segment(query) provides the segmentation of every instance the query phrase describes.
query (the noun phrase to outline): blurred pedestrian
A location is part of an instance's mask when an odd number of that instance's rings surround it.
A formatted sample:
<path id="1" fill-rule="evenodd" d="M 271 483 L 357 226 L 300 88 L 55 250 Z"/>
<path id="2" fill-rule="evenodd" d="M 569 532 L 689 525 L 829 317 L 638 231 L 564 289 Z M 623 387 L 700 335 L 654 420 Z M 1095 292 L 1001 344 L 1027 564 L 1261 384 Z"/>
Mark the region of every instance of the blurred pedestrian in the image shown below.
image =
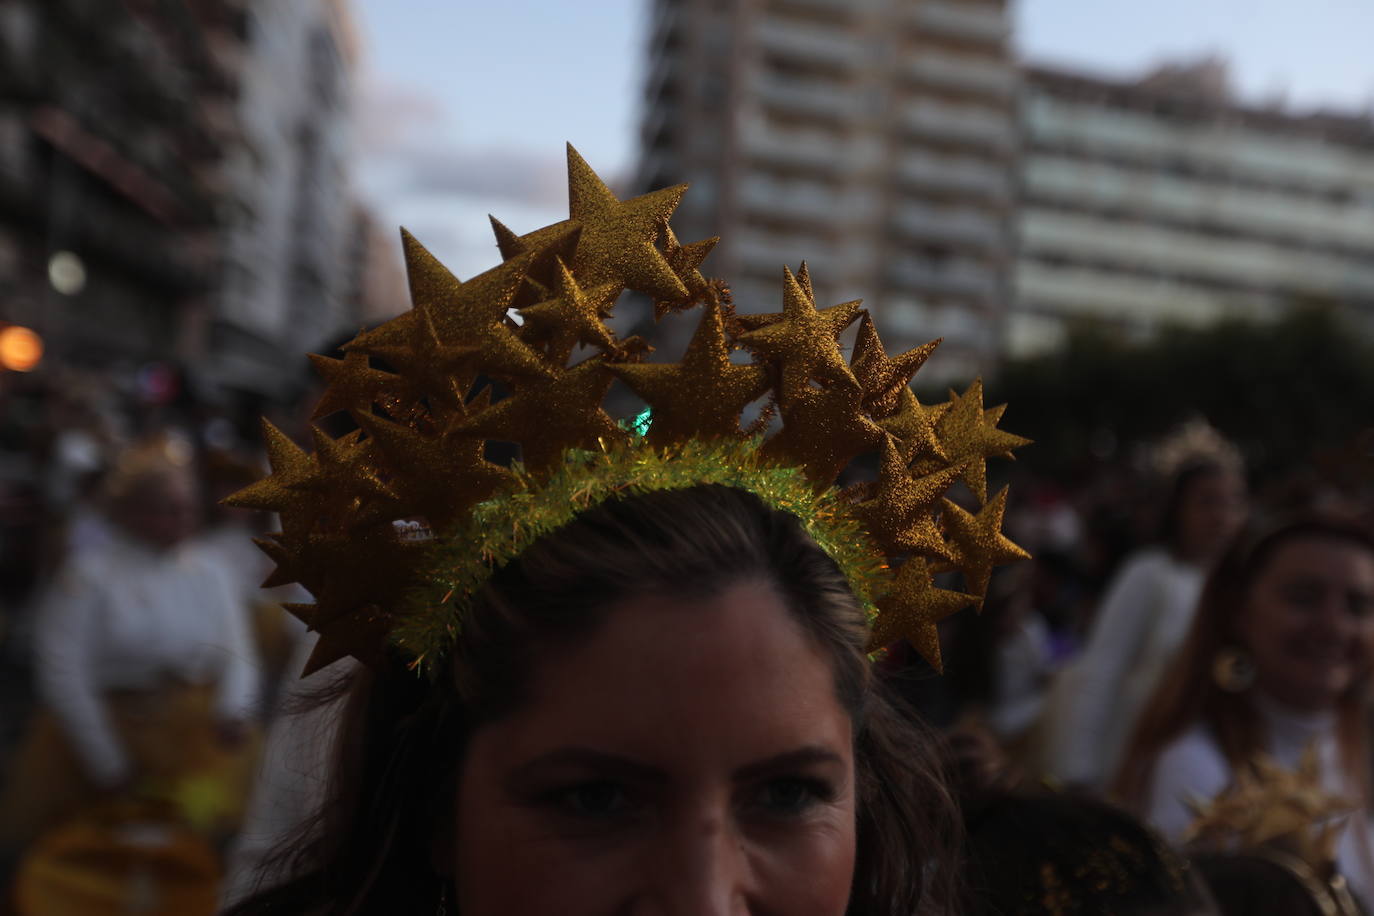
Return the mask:
<path id="1" fill-rule="evenodd" d="M 1206 572 L 1245 519 L 1246 487 L 1238 463 L 1215 456 L 1193 460 L 1174 474 L 1163 511 L 1158 542 L 1129 557 L 1106 590 L 1082 653 L 1059 678 L 1047 705 L 1044 737 L 1045 770 L 1064 784 L 1101 789 L 1115 770 L 1124 744 L 1162 672 L 1174 656 L 1191 622 Z"/>
<path id="2" fill-rule="evenodd" d="M 20 747 L 3 796 L 4 819 L 0 844 L 10 856 L 66 817 L 115 798 L 158 796 L 201 818 L 207 828 L 222 830 L 232 825 L 247 787 L 259 688 L 257 659 L 238 597 L 219 570 L 188 543 L 197 526 L 197 494 L 187 449 L 176 440 L 164 439 L 125 452 L 111 471 L 106 497 L 113 529 L 109 542 L 71 558 L 47 594 L 36 619 L 34 667 L 41 704 Z"/>
<path id="3" fill-rule="evenodd" d="M 1188 801 L 1211 799 L 1226 789 L 1260 752 L 1286 768 L 1296 768 L 1307 747 L 1315 747 L 1323 789 L 1354 802 L 1358 812 L 1350 817 L 1337 845 L 1337 864 L 1367 909 L 1374 901 L 1374 831 L 1371 827 L 1371 738 L 1368 698 L 1374 652 L 1374 534 L 1359 526 L 1331 518 L 1311 517 L 1282 523 L 1238 541 L 1210 576 L 1185 646 L 1150 701 L 1133 736 L 1116 781 L 1116 791 L 1169 835 L 1181 837 L 1193 817 Z"/>

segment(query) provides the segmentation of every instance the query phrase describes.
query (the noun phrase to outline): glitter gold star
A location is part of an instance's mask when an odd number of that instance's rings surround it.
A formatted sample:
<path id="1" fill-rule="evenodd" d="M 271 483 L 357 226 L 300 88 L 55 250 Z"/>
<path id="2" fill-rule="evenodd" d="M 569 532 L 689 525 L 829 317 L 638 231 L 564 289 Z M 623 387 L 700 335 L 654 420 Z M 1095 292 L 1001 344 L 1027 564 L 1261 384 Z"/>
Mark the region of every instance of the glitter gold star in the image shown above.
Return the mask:
<path id="1" fill-rule="evenodd" d="M 1008 490 L 1004 488 L 974 515 L 947 499 L 943 501 L 943 518 L 955 556 L 955 564 L 964 575 L 966 582 L 966 590 L 981 597 L 985 595 L 993 567 L 1029 557 L 1028 553 L 1002 534 L 1001 528 L 1006 509 Z"/>
<path id="2" fill-rule="evenodd" d="M 780 402 L 784 405 L 802 394 L 814 379 L 827 384 L 858 389 L 858 384 L 845 362 L 837 339 L 859 314 L 862 304 L 857 300 L 819 310 L 812 299 L 789 269 L 784 268 L 784 296 L 782 317 L 739 335 L 739 342 L 767 359 L 776 361 L 781 367 Z"/>
<path id="3" fill-rule="evenodd" d="M 673 300 L 655 299 L 653 303 L 655 319 L 660 319 L 670 312 L 687 306 L 705 297 L 708 282 L 698 268 L 719 241 L 719 236 L 682 246 L 665 219 L 659 228 L 664 241 L 663 252 L 664 258 L 687 290 L 689 296 L 684 300 Z"/>
<path id="4" fill-rule="evenodd" d="M 582 226 L 573 262 L 573 272 L 585 286 L 616 283 L 662 300 L 681 300 L 690 296 L 686 286 L 655 244 L 660 225 L 670 217 L 687 188 L 683 184 L 620 202 L 570 144 L 568 148 L 569 196 L 570 218 Z"/>
<path id="5" fill-rule="evenodd" d="M 614 439 L 625 435 L 600 405 L 615 378 L 601 359 L 593 358 L 546 380 L 535 380 L 521 387 L 511 396 L 476 415 L 459 427 L 462 432 L 500 441 L 519 443 L 525 466 L 536 471 L 549 470 L 569 448 L 595 448 L 600 438 Z"/>
<path id="6" fill-rule="evenodd" d="M 313 478 L 316 470 L 314 460 L 265 417 L 262 422 L 262 430 L 271 470 L 270 475 L 234 493 L 224 500 L 225 505 L 280 513 L 284 529 L 295 535 L 303 535 L 313 525 L 315 500 L 301 490 L 301 486 Z"/>
<path id="7" fill-rule="evenodd" d="M 730 349 L 725 338 L 721 305 L 711 301 L 705 306 L 698 326 L 680 364 L 627 364 L 608 367 L 651 406 L 653 419 L 648 434 L 649 442 L 656 446 L 678 443 L 693 438 L 740 436 L 739 417 L 745 406 L 762 396 L 768 385 L 767 370 L 760 365 L 734 365 L 729 358 Z"/>
<path id="8" fill-rule="evenodd" d="M 975 380 L 962 396 L 953 396 L 948 408 L 931 408 L 942 411 L 935 423 L 936 434 L 950 462 L 964 464 L 965 470 L 961 478 L 981 503 L 987 502 L 986 475 L 986 458 L 991 457 L 1012 458 L 1013 449 L 1029 444 L 1029 440 L 996 428 L 995 422 L 1001 418 L 995 407 L 991 422 L 983 407 L 983 390 L 981 380 Z M 931 462 L 917 462 L 918 472 L 933 469 Z"/>
<path id="9" fill-rule="evenodd" d="M 623 288 L 612 282 L 584 290 L 560 259 L 557 263 L 557 289 L 556 296 L 519 310 L 525 323 L 523 335 L 527 341 L 545 343 L 550 361 L 559 368 L 565 367 L 573 351 L 579 343 L 599 348 L 605 354 L 621 353 L 621 345 L 601 317 L 610 311 Z"/>
<path id="10" fill-rule="evenodd" d="M 395 473 L 391 478 L 403 503 L 425 518 L 436 531 L 446 528 L 474 505 L 490 496 L 511 479 L 511 474 L 502 467 L 485 460 L 483 439 L 458 431 L 467 416 L 463 411 L 442 418 L 440 431 L 430 434 L 372 415 L 360 417 L 359 421 Z M 480 401 L 473 413 L 479 412 L 486 405 Z"/>
<path id="11" fill-rule="evenodd" d="M 935 587 L 927 560 L 915 557 L 905 561 L 897 571 L 891 590 L 878 603 L 878 612 L 869 641 L 870 652 L 881 649 L 900 639 L 906 639 L 937 672 L 943 672 L 942 658 L 937 623 L 977 601 L 974 596 Z"/>
<path id="12" fill-rule="evenodd" d="M 549 371 L 543 360 L 519 339 L 508 322 L 507 312 L 534 255 L 524 253 L 464 282 L 460 282 L 409 233 L 402 232 L 413 305 L 413 309 L 355 338 L 344 348 L 380 355 L 408 347 L 423 330 L 415 327 L 427 315 L 434 325 L 437 340 L 448 346 L 469 347 L 481 356 L 478 370 L 505 380 L 546 375 Z"/>
<path id="13" fill-rule="evenodd" d="M 788 402 L 782 404 L 783 428 L 764 443 L 761 453 L 771 461 L 787 463 L 802 467 L 808 477 L 823 486 L 833 483 L 840 472 L 854 458 L 879 444 L 883 431 L 860 410 L 861 393 L 857 387 L 837 386 L 821 389 L 805 386 Z"/>
<path id="14" fill-rule="evenodd" d="M 893 358 L 888 357 L 871 318 L 867 313 L 861 319 L 850 368 L 864 390 L 863 406 L 877 420 L 892 416 L 902 405 L 902 393 L 909 390 L 909 382 L 943 340 L 935 340 Z"/>
<path id="15" fill-rule="evenodd" d="M 320 376 L 326 381 L 327 389 L 312 414 L 312 419 L 318 419 L 340 411 L 356 414 L 368 410 L 375 401 L 385 394 L 394 393 L 402 387 L 401 376 L 371 368 L 366 354 L 359 352 L 349 352 L 341 359 L 335 359 L 316 354 L 309 354 L 309 358 Z"/>
<path id="16" fill-rule="evenodd" d="M 898 407 L 894 413 L 877 421 L 878 425 L 897 439 L 901 445 L 904 457 L 909 463 L 924 457 L 944 463 L 950 459 L 941 446 L 935 433 L 934 419 L 931 415 L 930 409 L 922 405 L 913 391 L 908 388 L 898 395 Z"/>
<path id="17" fill-rule="evenodd" d="M 459 404 L 475 380 L 474 358 L 478 351 L 476 347 L 469 345 L 451 345 L 441 342 L 428 309 L 421 308 L 415 311 L 411 323 L 411 339 L 407 345 L 377 346 L 371 352 L 384 359 L 410 380 L 419 391 L 449 405 Z M 350 356 L 363 354 L 355 350 Z"/>
<path id="18" fill-rule="evenodd" d="M 920 478 L 912 477 L 895 443 L 888 435 L 883 441 L 878 477 L 872 498 L 856 504 L 852 510 L 887 554 L 895 556 L 913 554 L 954 562 L 955 556 L 946 545 L 936 519 L 940 497 L 958 477 L 961 469 L 956 465 Z"/>

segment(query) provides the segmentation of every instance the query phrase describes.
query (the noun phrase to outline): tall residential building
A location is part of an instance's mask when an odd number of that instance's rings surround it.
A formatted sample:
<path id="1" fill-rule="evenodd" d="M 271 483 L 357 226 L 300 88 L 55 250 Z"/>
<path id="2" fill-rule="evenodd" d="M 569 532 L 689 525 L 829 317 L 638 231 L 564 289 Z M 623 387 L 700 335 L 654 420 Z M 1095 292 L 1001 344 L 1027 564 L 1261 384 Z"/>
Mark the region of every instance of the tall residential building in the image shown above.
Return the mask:
<path id="1" fill-rule="evenodd" d="M 357 219 L 350 181 L 353 65 L 357 43 L 345 0 L 206 0 L 166 3 L 151 0 L 0 0 L 0 321 L 30 325 L 45 338 L 51 364 L 134 368 L 153 361 L 188 365 L 197 388 L 207 393 L 275 397 L 299 387 L 309 368 L 302 354 L 358 325 Z"/>
<path id="2" fill-rule="evenodd" d="M 1205 60 L 1197 65 L 1166 67 L 1139 81 L 1117 81 L 1041 68 L 1027 69 L 1023 100 L 1024 149 L 1015 304 L 1007 326 L 1007 347 L 1014 355 L 1054 349 L 1076 321 L 1104 324 L 1143 336 L 1171 323 L 1206 323 L 1226 315 L 1269 316 L 1293 302 L 1314 297 L 1334 302 L 1374 326 L 1374 121 L 1367 116 L 1297 115 L 1235 103 L 1227 91 L 1224 64 Z"/>
<path id="3" fill-rule="evenodd" d="M 0 0 L 0 321 L 31 325 L 45 338 L 50 359 L 87 365 L 169 359 L 183 350 L 188 322 L 217 283 L 219 171 L 224 151 L 239 141 L 233 110 L 246 23 L 241 2 L 163 4 L 141 0 L 107 4 L 91 0 Z"/>
<path id="4" fill-rule="evenodd" d="M 928 373 L 967 377 L 984 368 L 997 352 L 1009 282 L 1018 72 L 1009 57 L 1009 26 L 1004 0 L 653 0 L 638 182 L 643 189 L 683 181 L 693 184 L 673 223 L 683 242 L 715 234 L 724 239 L 705 265 L 708 274 L 730 279 L 741 311 L 774 311 L 780 306 L 782 266 L 808 260 L 821 306 L 860 296 L 881 319 L 890 348 L 909 347 L 941 335 L 946 343 Z"/>
<path id="5" fill-rule="evenodd" d="M 359 227 L 351 183 L 353 92 L 358 40 L 345 0 L 260 0 L 248 8 L 248 42 L 237 112 L 245 139 L 226 160 L 225 183 L 231 206 L 225 228 L 224 278 L 205 341 L 219 386 L 258 393 L 276 393 L 299 383 L 309 370 L 304 354 L 321 348 L 358 325 L 355 252 Z"/>

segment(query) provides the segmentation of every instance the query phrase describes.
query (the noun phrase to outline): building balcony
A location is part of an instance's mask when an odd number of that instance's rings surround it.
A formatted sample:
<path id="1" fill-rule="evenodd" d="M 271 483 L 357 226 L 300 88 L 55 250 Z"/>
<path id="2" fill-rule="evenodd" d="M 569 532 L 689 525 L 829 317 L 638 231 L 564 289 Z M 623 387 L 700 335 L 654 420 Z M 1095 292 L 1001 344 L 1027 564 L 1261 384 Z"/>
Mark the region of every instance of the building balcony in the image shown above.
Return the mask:
<path id="1" fill-rule="evenodd" d="M 861 224 L 875 218 L 877 210 L 874 195 L 812 183 L 778 182 L 756 173 L 747 178 L 740 187 L 739 201 L 747 211 L 773 218 L 825 226 Z"/>
<path id="2" fill-rule="evenodd" d="M 991 148 L 1001 151 L 1010 151 L 1016 144 L 1016 127 L 1011 112 L 1001 113 L 982 108 L 945 104 L 927 99 L 920 99 L 907 105 L 900 117 L 901 123 L 913 134 L 939 141 L 964 143 L 984 148 Z"/>
<path id="3" fill-rule="evenodd" d="M 1000 220 L 977 211 L 964 208 L 936 208 L 909 203 L 898 205 L 892 217 L 892 226 L 901 236 L 915 240 L 976 248 L 987 251 L 997 251 L 1006 244 L 1006 226 Z"/>
<path id="4" fill-rule="evenodd" d="M 1000 44 L 1009 39 L 1010 27 L 1006 14 L 1000 6 L 989 3 L 953 2 L 946 0 L 920 0 L 911 9 L 909 21 L 920 30 L 933 36 L 943 36 L 963 40 L 970 40 Z"/>
<path id="5" fill-rule="evenodd" d="M 807 82 L 777 77 L 760 76 L 753 81 L 753 94 L 756 99 L 768 106 L 791 114 L 829 120 L 850 120 L 855 116 L 857 106 L 854 93 L 843 87 L 823 82 Z"/>
<path id="6" fill-rule="evenodd" d="M 753 123 L 745 126 L 740 133 L 740 150 L 747 156 L 772 166 L 800 168 L 832 174 L 844 169 L 852 169 L 857 163 L 845 159 L 846 143 L 826 131 L 781 131 L 769 129 L 761 124 Z"/>
<path id="7" fill-rule="evenodd" d="M 854 68 L 863 62 L 864 46 L 853 36 L 837 29 L 826 29 L 778 18 L 769 18 L 762 21 L 756 30 L 756 41 L 759 48 L 777 55 L 805 62 L 835 67 Z"/>
<path id="8" fill-rule="evenodd" d="M 923 51 L 911 55 L 904 69 L 911 79 L 921 84 L 965 92 L 974 92 L 1004 99 L 1014 95 L 1020 77 L 1011 62 L 1006 60 L 949 55 Z"/>
<path id="9" fill-rule="evenodd" d="M 910 153 L 899 160 L 896 170 L 899 180 L 907 186 L 944 193 L 953 192 L 986 201 L 1003 203 L 1011 199 L 1012 170 L 1009 165 L 991 163 L 984 160 L 951 156 L 943 157 L 922 153 Z"/>
<path id="10" fill-rule="evenodd" d="M 999 284 L 998 274 L 989 268 L 968 261 L 953 261 L 941 263 L 913 256 L 894 261 L 888 269 L 888 281 L 892 286 L 928 294 L 981 301 L 990 301 L 997 295 Z"/>

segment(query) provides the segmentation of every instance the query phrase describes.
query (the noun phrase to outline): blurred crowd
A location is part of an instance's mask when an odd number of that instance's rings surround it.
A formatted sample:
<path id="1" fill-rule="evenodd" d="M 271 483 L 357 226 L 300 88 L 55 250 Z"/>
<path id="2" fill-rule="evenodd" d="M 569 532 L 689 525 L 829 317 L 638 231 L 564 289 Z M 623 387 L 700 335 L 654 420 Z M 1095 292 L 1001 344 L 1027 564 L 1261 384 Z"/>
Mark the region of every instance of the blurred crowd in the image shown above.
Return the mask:
<path id="1" fill-rule="evenodd" d="M 1301 471 L 1255 488 L 1240 452 L 1207 424 L 1195 420 L 1165 439 L 1069 483 L 1023 474 L 1013 480 L 1007 531 L 1035 557 L 998 573 L 981 614 L 955 615 L 941 629 L 946 675 L 937 678 L 914 653 L 894 646 L 880 664 L 919 716 L 949 735 L 955 778 L 966 794 L 972 861 L 1008 862 L 998 844 L 1032 831 L 1067 831 L 1064 857 L 1083 855 L 1084 838 L 1151 828 L 1183 844 L 1198 813 L 1187 803 L 1223 794 L 1256 758 L 1292 769 L 1307 765 L 1322 789 L 1351 803 L 1331 840 L 1334 863 L 1356 897 L 1374 903 L 1374 834 L 1370 828 L 1374 747 L 1367 698 L 1374 642 L 1374 480 L 1343 491 Z M 291 585 L 260 589 L 273 565 L 251 542 L 271 529 L 271 518 L 218 504 L 266 468 L 252 418 L 196 402 L 175 372 L 165 369 L 120 378 L 89 373 L 6 379 L 0 436 L 0 739 L 0 866 L 17 912 L 208 912 L 295 815 L 269 797 L 324 737 L 295 725 L 269 737 L 311 638 L 283 606 L 310 598 Z M 1218 898 L 1261 881 L 1265 868 L 1197 860 Z M 303 387 L 301 400 L 273 417 L 283 428 L 303 433 L 312 393 Z M 1007 795 L 1011 786 L 1055 789 L 1047 796 Z"/>

